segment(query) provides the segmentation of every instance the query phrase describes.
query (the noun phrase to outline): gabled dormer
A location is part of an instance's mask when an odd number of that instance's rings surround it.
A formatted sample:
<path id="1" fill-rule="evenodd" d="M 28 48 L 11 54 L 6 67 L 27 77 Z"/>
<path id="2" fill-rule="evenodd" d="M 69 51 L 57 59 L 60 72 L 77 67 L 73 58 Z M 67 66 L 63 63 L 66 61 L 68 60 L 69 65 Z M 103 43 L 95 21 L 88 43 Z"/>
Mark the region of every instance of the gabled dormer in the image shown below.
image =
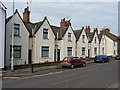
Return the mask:
<path id="1" fill-rule="evenodd" d="M 96 44 L 94 45 L 99 44 L 99 40 L 98 33 L 98 29 L 96 28 L 94 28 L 94 30 L 92 34 L 93 34 L 91 38 L 91 43 Z"/>
<path id="2" fill-rule="evenodd" d="M 10 24 L 11 26 L 11 30 L 12 28 L 12 20 L 15 20 L 14 21 L 14 36 L 17 37 L 21 37 L 22 35 L 23 28 L 22 30 L 23 26 L 25 28 L 24 32 L 25 30 L 28 34 L 29 32 L 29 31 L 25 23 L 19 13 L 17 9 L 16 8 L 14 15 L 11 16 L 6 19 L 6 25 Z M 15 19 L 13 19 L 13 18 L 14 18 Z M 9 28 L 10 28 L 10 27 L 9 26 Z M 12 34 L 12 31 L 11 32 Z"/>

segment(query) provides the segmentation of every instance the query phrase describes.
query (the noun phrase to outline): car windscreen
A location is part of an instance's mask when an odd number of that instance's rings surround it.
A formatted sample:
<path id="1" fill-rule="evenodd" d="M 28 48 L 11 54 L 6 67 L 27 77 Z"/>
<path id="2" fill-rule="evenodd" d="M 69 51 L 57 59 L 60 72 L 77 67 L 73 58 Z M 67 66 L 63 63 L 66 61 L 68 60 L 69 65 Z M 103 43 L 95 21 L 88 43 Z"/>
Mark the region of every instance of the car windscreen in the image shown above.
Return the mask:
<path id="1" fill-rule="evenodd" d="M 64 61 L 70 61 L 72 59 L 70 58 L 64 58 Z"/>
<path id="2" fill-rule="evenodd" d="M 97 57 L 101 57 L 101 55 L 97 55 L 96 57 L 95 55 L 95 59 Z"/>
<path id="3" fill-rule="evenodd" d="M 94 56 L 97 57 L 108 57 L 105 55 L 96 55 L 98 56 Z"/>
<path id="4" fill-rule="evenodd" d="M 80 58 L 72 58 L 72 61 L 80 61 Z"/>
<path id="5" fill-rule="evenodd" d="M 103 57 L 108 57 L 105 55 L 103 55 Z"/>

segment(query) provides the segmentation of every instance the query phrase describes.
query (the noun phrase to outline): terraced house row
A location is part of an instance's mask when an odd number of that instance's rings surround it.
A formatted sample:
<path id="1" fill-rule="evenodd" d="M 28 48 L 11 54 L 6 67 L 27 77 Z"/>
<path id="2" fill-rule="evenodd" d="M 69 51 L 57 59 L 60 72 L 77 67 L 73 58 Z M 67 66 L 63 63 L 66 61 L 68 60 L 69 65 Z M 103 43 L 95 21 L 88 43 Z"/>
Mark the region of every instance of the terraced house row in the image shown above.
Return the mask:
<path id="1" fill-rule="evenodd" d="M 26 9 L 25 7 L 23 14 L 23 19 L 20 15 L 17 9 L 14 14 L 14 65 L 28 64 L 32 62 L 33 63 L 39 63 L 50 62 L 59 61 L 63 59 L 64 57 L 71 56 L 84 57 L 82 58 L 88 57 L 92 58 L 93 57 L 96 55 L 103 54 L 109 56 L 113 56 L 117 55 L 118 51 L 118 42 L 117 39 L 119 38 L 111 33 L 109 28 L 106 28 L 100 31 L 100 33 L 99 33 L 97 28 L 96 28 L 93 30 L 91 30 L 90 26 L 82 27 L 81 29 L 77 30 L 73 30 L 70 20 L 61 19 L 60 26 L 55 26 L 50 24 L 50 23 L 46 16 L 42 21 L 34 23 L 30 22 L 30 12 L 28 6 Z M 13 15 L 6 19 L 6 57 L 5 64 L 6 66 L 10 66 L 11 56 L 11 50 L 12 30 L 12 21 Z"/>

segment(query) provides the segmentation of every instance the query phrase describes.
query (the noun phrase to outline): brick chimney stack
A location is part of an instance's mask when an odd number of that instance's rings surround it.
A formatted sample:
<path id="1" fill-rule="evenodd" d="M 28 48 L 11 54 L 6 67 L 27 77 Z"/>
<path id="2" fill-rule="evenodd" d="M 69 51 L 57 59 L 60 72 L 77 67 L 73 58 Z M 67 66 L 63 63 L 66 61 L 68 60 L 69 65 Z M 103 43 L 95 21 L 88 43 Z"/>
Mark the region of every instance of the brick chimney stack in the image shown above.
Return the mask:
<path id="1" fill-rule="evenodd" d="M 66 20 L 64 19 L 66 18 L 62 19 L 61 18 L 60 27 L 68 27 L 66 26 L 71 25 L 70 20 Z"/>
<path id="2" fill-rule="evenodd" d="M 105 30 L 106 33 L 109 33 L 110 31 L 109 27 L 108 29 L 107 27 Z"/>
<path id="3" fill-rule="evenodd" d="M 108 28 L 104 29 L 103 28 L 100 32 L 100 34 L 109 33 L 110 33 L 110 29 Z"/>
<path id="4" fill-rule="evenodd" d="M 86 26 L 86 30 L 84 30 L 88 33 L 90 33 L 90 26 Z"/>
<path id="5" fill-rule="evenodd" d="M 30 22 L 30 14 L 29 7 L 28 7 L 24 9 L 23 16 L 23 21 L 26 22 Z"/>
<path id="6" fill-rule="evenodd" d="M 94 28 L 94 33 L 95 31 L 98 35 L 98 28 Z"/>
<path id="7" fill-rule="evenodd" d="M 104 31 L 100 30 L 100 34 L 103 34 L 103 32 Z"/>

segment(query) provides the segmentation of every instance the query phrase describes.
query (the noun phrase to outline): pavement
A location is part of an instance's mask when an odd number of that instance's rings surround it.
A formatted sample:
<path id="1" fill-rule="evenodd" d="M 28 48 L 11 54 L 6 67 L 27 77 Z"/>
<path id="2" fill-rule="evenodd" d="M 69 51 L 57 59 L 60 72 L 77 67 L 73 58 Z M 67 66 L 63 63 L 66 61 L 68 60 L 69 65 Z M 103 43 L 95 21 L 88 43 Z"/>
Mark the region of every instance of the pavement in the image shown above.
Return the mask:
<path id="1" fill-rule="evenodd" d="M 82 67 L 71 69 L 66 69 L 65 71 L 49 73 L 47 74 L 38 75 L 34 77 L 32 77 L 26 78 L 28 77 L 20 78 L 22 77 L 16 78 L 3 78 L 3 85 L 2 83 L 3 88 L 118 88 L 118 62 L 117 60 L 113 60 L 108 63 L 95 63 L 87 64 L 87 66 L 86 67 Z M 46 71 L 45 69 L 44 71 Z"/>
<path id="2" fill-rule="evenodd" d="M 13 71 L 9 70 L 2 70 L 2 77 L 7 77 L 5 78 L 14 77 L 28 77 L 32 76 L 45 74 L 53 72 L 57 72 L 67 70 L 67 68 L 61 68 L 61 66 L 59 63 L 58 65 L 48 66 L 34 67 L 33 69 L 34 73 L 31 72 L 31 68 L 19 69 Z M 89 60 L 91 61 L 86 61 L 87 64 L 90 64 L 94 62 L 93 60 Z"/>

